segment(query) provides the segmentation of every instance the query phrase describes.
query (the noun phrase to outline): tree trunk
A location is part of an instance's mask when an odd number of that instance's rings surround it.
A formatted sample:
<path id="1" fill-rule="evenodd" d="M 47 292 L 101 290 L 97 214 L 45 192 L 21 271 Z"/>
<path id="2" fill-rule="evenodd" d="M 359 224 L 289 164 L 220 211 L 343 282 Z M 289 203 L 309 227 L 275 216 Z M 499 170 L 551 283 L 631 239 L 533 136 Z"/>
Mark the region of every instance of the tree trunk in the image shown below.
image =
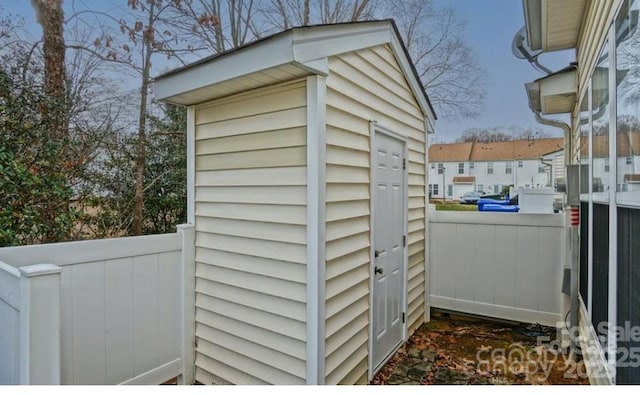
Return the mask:
<path id="1" fill-rule="evenodd" d="M 146 132 L 147 110 L 148 90 L 150 82 L 151 54 L 152 56 L 153 37 L 146 36 L 144 43 L 144 53 L 140 95 L 140 106 L 138 124 L 138 135 L 136 155 L 136 177 L 134 201 L 133 230 L 133 235 L 141 235 L 143 231 L 144 191 L 145 153 L 146 149 Z M 149 18 L 147 27 L 151 32 L 153 28 L 155 6 L 155 2 L 151 2 L 149 9 Z"/>
<path id="2" fill-rule="evenodd" d="M 308 26 L 310 23 L 310 0 L 304 0 L 303 20 L 303 26 Z"/>
<path id="3" fill-rule="evenodd" d="M 46 93 L 56 99 L 65 99 L 65 44 L 63 30 L 64 17 L 62 7 L 62 0 L 32 0 L 32 4 L 36 12 L 38 23 L 42 26 L 43 34 L 44 69 Z M 62 132 L 59 128 L 57 131 Z"/>
<path id="4" fill-rule="evenodd" d="M 63 28 L 64 18 L 62 7 L 62 0 L 32 0 L 32 5 L 36 13 L 36 18 L 43 31 L 44 75 L 45 90 L 48 100 L 47 104 L 42 109 L 42 116 L 51 134 L 51 139 L 57 140 L 62 146 L 59 150 L 57 159 L 45 169 L 40 169 L 51 177 L 55 177 L 65 173 L 65 168 L 68 164 L 68 151 L 67 142 L 69 135 L 67 113 L 65 82 L 66 78 L 65 55 L 65 44 Z M 57 234 L 55 223 L 57 215 L 61 210 L 69 211 L 69 201 L 63 198 L 47 201 L 44 208 L 45 226 L 47 230 L 44 235 L 43 242 L 55 242 L 68 236 Z"/>

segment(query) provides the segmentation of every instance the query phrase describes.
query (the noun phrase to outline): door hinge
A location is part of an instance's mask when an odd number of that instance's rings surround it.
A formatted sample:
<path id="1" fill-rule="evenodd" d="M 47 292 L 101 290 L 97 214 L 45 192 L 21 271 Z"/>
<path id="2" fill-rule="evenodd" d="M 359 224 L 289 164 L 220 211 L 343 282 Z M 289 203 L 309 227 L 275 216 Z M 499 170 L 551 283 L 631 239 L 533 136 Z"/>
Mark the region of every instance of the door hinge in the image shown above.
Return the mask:
<path id="1" fill-rule="evenodd" d="M 406 159 L 403 158 L 403 170 L 406 169 Z"/>
<path id="2" fill-rule="evenodd" d="M 407 241 L 407 236 L 405 235 L 403 235 L 403 246 L 406 247 L 407 243 L 406 245 Z"/>
<path id="3" fill-rule="evenodd" d="M 406 318 L 406 314 L 404 311 L 402 314 L 402 323 L 405 323 Z"/>

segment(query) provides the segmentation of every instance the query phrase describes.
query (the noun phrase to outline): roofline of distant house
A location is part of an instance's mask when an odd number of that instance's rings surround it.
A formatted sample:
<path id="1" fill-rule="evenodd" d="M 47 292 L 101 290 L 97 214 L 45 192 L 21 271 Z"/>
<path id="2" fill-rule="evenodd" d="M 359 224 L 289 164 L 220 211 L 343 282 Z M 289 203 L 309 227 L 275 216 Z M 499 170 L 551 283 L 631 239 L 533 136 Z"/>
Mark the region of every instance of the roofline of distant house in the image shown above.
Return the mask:
<path id="1" fill-rule="evenodd" d="M 447 143 L 431 144 L 429 147 L 430 162 L 445 163 L 478 162 L 514 161 L 519 160 L 538 160 L 542 157 L 565 150 L 563 148 L 554 147 L 548 151 L 540 153 L 535 156 L 513 157 L 509 156 L 500 158 L 486 159 L 473 159 L 472 154 L 477 145 L 487 146 L 497 144 L 513 144 L 517 142 L 523 142 L 530 141 L 530 142 L 554 140 L 564 144 L 564 138 L 558 138 L 521 139 L 517 140 L 503 141 L 485 143 L 472 141 L 456 143 Z M 437 148 L 450 147 L 455 145 L 471 145 L 468 149 L 468 157 L 464 159 L 457 158 L 455 159 L 437 159 L 430 150 Z"/>

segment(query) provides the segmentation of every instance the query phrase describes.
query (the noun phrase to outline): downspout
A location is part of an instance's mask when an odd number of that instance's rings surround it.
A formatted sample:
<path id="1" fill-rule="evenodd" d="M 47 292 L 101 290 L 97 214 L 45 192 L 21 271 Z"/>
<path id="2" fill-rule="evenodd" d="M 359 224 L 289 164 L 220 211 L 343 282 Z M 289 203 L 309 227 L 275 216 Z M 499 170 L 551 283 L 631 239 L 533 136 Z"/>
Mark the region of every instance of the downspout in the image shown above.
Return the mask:
<path id="1" fill-rule="evenodd" d="M 567 165 L 567 159 L 573 151 L 572 152 L 571 127 L 566 123 L 561 121 L 544 118 L 536 111 L 530 107 L 534 114 L 536 121 L 541 124 L 545 125 L 559 128 L 563 130 L 564 139 L 565 165 Z M 551 182 L 552 176 L 550 173 L 549 181 Z M 569 155 L 566 154 L 568 151 Z"/>
<path id="2" fill-rule="evenodd" d="M 572 226 L 569 228 L 570 236 L 571 260 L 570 306 L 569 319 L 569 331 L 570 347 L 573 358 L 577 357 L 578 335 L 579 335 L 578 326 L 578 312 L 579 306 L 578 302 L 579 278 L 578 274 L 579 266 L 579 254 L 577 246 L 579 245 L 578 234 L 578 228 Z M 538 123 L 545 125 L 559 128 L 563 130 L 565 142 L 565 165 L 567 162 L 567 152 L 571 153 L 571 127 L 565 122 L 543 118 L 540 113 L 531 108 Z"/>
<path id="3" fill-rule="evenodd" d="M 570 139 L 571 131 L 571 127 L 566 123 L 561 121 L 544 118 L 539 113 L 532 109 L 534 115 L 537 122 L 544 125 L 555 127 L 562 129 L 564 133 L 565 145 L 565 152 L 571 152 L 571 137 Z"/>
<path id="4" fill-rule="evenodd" d="M 543 166 L 548 169 L 547 187 L 553 187 L 552 183 L 553 173 L 553 161 L 549 162 L 550 161 L 545 161 L 543 156 L 540 156 L 540 161 Z"/>

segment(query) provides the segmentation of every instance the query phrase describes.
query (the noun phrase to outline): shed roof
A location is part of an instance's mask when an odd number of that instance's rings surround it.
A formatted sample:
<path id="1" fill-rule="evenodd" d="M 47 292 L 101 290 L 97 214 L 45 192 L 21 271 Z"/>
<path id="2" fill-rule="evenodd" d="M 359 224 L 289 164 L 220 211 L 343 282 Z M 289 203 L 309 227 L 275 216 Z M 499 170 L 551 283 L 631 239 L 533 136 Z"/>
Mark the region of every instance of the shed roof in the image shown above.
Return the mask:
<path id="1" fill-rule="evenodd" d="M 328 75 L 328 57 L 385 44 L 389 44 L 425 116 L 433 120 L 437 119 L 435 112 L 394 21 L 388 20 L 356 22 L 296 27 L 258 40 L 234 49 L 207 57 L 188 65 L 176 69 L 155 78 L 155 90 L 157 99 L 178 104 L 189 105 L 196 104 L 246 90 L 310 75 Z"/>
<path id="2" fill-rule="evenodd" d="M 556 152 L 564 148 L 564 138 L 550 138 L 546 139 L 518 140 L 502 142 L 480 143 L 475 142 L 444 144 L 434 144 L 429 147 L 429 161 L 434 162 L 486 161 L 503 160 L 516 160 L 537 159 L 550 153 Z"/>

